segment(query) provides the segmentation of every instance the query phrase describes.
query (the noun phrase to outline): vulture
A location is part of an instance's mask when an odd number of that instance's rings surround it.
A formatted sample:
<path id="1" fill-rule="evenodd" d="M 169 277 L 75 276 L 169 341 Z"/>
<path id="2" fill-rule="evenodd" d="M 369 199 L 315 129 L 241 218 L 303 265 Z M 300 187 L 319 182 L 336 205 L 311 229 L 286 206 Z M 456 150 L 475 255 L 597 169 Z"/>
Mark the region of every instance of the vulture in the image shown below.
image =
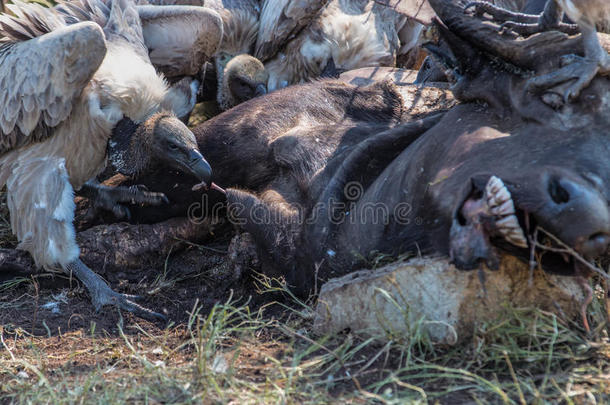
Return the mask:
<path id="1" fill-rule="evenodd" d="M 221 74 L 218 74 L 218 84 L 217 101 L 221 110 L 225 111 L 241 103 L 253 98 L 267 93 L 267 86 L 268 74 L 264 66 L 258 59 L 246 54 L 242 54 L 234 57 L 228 62 Z"/>
<path id="2" fill-rule="evenodd" d="M 213 71 L 215 71 L 217 84 L 216 100 L 222 112 L 242 102 L 267 92 L 267 74 L 262 63 L 252 55 L 259 29 L 259 16 L 260 8 L 258 0 L 204 0 L 202 5 L 219 13 L 223 22 L 223 39 L 217 54 L 214 59 Z"/>
<path id="3" fill-rule="evenodd" d="M 610 2 L 606 0 L 546 0 L 542 13 L 538 15 L 511 12 L 505 9 L 482 2 L 476 2 L 469 4 L 467 8 L 474 7 L 477 14 L 488 13 L 494 20 L 503 22 L 502 27 L 524 35 L 528 35 L 547 30 L 559 30 L 570 34 L 575 33 L 575 26 L 561 22 L 564 13 L 576 24 L 581 33 L 584 46 L 584 56 L 568 55 L 564 58 L 564 66 L 554 72 L 542 76 L 534 77 L 530 82 L 530 87 L 539 88 L 549 88 L 561 86 L 563 93 L 563 101 L 566 103 L 577 98 L 582 90 L 587 87 L 598 73 L 605 75 L 610 74 L 610 55 L 601 45 L 597 34 L 596 25 L 606 27 L 610 22 Z M 529 0 L 530 4 L 535 7 L 540 5 L 544 0 Z"/>
<path id="4" fill-rule="evenodd" d="M 220 14 L 223 20 L 224 32 L 223 41 L 215 61 L 219 104 L 224 108 L 230 95 L 222 89 L 231 88 L 222 84 L 228 62 L 238 55 L 251 55 L 263 63 L 266 73 L 259 68 L 254 75 L 246 72 L 250 71 L 245 65 L 254 66 L 255 62 L 250 57 L 242 56 L 243 66 L 240 75 L 248 79 L 243 82 L 255 84 L 247 91 L 251 93 L 260 83 L 255 77 L 268 77 L 267 90 L 271 91 L 322 76 L 337 76 L 340 71 L 373 66 L 395 66 L 397 56 L 404 54 L 415 47 L 425 24 L 430 24 L 434 13 L 426 0 L 260 0 L 261 6 L 257 0 L 147 0 L 155 4 L 176 4 L 201 5 L 212 8 Z"/>
<path id="5" fill-rule="evenodd" d="M 259 15 L 260 7 L 257 0 L 141 0 L 154 5 L 180 5 L 205 7 L 215 11 L 221 16 L 223 27 L 223 38 L 217 52 L 213 58 L 213 64 L 208 63 L 202 68 L 204 78 L 198 101 L 206 101 L 215 100 L 222 111 L 229 109 L 237 104 L 267 92 L 267 74 L 263 65 L 253 54 L 259 28 Z"/>
<path id="6" fill-rule="evenodd" d="M 424 24 L 430 23 L 434 14 L 427 2 L 419 0 L 333 0 L 322 2 L 315 0 L 292 2 L 288 0 L 266 0 L 261 13 L 261 27 L 259 31 L 255 56 L 264 61 L 269 75 L 268 87 L 270 91 L 317 77 L 326 72 L 353 70 L 361 67 L 384 66 L 395 66 L 397 56 L 407 52 L 416 46 Z M 295 13 L 309 8 L 314 14 L 310 16 L 307 26 L 293 28 L 288 22 L 299 21 Z M 295 2 L 301 5 L 298 11 Z M 272 51 L 278 51 L 273 57 Z"/>
<path id="7" fill-rule="evenodd" d="M 174 91 L 154 68 L 175 74 L 192 75 L 208 56 L 214 54 L 222 36 L 222 24 L 217 13 L 200 7 L 137 8 L 131 0 L 78 0 L 60 3 L 52 9 L 16 0 L 8 7 L 14 16 L 0 15 L 0 185 L 7 186 L 7 202 L 11 218 L 11 226 L 19 241 L 19 248 L 29 252 L 37 265 L 48 270 L 61 270 L 76 277 L 86 286 L 95 309 L 111 304 L 140 316 L 152 318 L 163 317 L 134 303 L 132 297 L 115 292 L 95 273 L 81 261 L 74 228 L 74 190 L 81 190 L 87 195 L 110 201 L 111 206 L 127 199 L 146 202 L 152 196 L 139 189 L 109 190 L 89 182 L 106 166 L 107 154 L 120 170 L 136 174 L 152 165 L 151 156 L 164 157 L 201 180 L 210 182 L 211 169 L 198 150 L 193 135 L 178 118 L 190 104 L 181 91 Z"/>

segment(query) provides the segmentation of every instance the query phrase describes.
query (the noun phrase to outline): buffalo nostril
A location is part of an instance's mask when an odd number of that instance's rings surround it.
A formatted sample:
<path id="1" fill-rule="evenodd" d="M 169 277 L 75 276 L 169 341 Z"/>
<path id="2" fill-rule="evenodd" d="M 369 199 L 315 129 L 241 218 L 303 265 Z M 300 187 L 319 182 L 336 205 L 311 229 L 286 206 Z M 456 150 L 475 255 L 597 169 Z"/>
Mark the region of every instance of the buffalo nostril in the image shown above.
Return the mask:
<path id="1" fill-rule="evenodd" d="M 549 181 L 548 188 L 548 192 L 552 199 L 556 204 L 562 204 L 567 203 L 570 199 L 570 195 L 568 191 L 562 186 L 558 178 L 553 177 Z"/>

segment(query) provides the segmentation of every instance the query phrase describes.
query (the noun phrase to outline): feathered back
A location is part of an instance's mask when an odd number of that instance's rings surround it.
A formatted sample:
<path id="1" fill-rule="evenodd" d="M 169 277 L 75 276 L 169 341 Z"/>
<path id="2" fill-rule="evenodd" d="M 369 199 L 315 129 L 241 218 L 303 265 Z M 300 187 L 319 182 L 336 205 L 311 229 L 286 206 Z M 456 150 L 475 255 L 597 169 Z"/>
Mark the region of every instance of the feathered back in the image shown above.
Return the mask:
<path id="1" fill-rule="evenodd" d="M 244 53 L 252 53 L 257 37 L 259 29 L 259 21 L 260 7 L 255 0 L 206 0 L 204 6 L 210 8 L 219 13 L 223 21 L 224 32 L 220 50 L 233 56 Z"/>
<path id="2" fill-rule="evenodd" d="M 313 20 L 330 0 L 264 0 L 260 15 L 260 26 L 254 56 L 263 61 L 272 57 L 281 49 L 288 39 L 296 35 Z"/>
<path id="3" fill-rule="evenodd" d="M 123 39 L 146 60 L 148 60 L 148 51 L 144 43 L 142 28 L 142 24 L 134 0 L 111 0 L 111 7 L 110 14 L 104 28 L 104 32 L 108 41 L 113 41 L 118 38 Z M 91 2 L 96 0 L 87 0 Z"/>

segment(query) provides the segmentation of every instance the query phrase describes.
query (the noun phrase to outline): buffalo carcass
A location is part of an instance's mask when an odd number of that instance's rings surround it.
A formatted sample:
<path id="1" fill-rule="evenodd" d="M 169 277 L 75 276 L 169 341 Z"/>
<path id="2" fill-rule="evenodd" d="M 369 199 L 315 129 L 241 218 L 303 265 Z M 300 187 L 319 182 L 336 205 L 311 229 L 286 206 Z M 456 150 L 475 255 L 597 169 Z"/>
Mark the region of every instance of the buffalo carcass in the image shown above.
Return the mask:
<path id="1" fill-rule="evenodd" d="M 471 18 L 451 2 L 431 1 L 445 25 L 439 26 L 449 47 L 446 63 L 454 68 L 457 81 L 452 90 L 462 102 L 439 119 L 438 114 L 415 122 L 407 109 L 402 113 L 367 113 L 372 109 L 380 109 L 382 83 L 356 90 L 336 82 L 319 82 L 293 88 L 247 102 L 196 129 L 200 149 L 215 169 L 215 179 L 220 185 L 237 186 L 250 190 L 227 189 L 231 218 L 254 237 L 265 270 L 278 270 L 297 291 L 305 294 L 313 288 L 315 278 L 327 279 L 366 265 L 371 256 L 440 253 L 450 256 L 459 268 L 497 267 L 497 250 L 503 250 L 527 261 L 536 257 L 545 270 L 559 274 L 584 277 L 590 268 L 581 258 L 589 260 L 605 255 L 610 238 L 608 132 L 610 105 L 607 97 L 610 81 L 600 76 L 583 92 L 581 104 L 562 104 L 562 83 L 552 90 L 527 87 L 529 78 L 555 70 L 564 54 L 583 53 L 579 38 L 551 32 L 519 41 L 497 35 L 497 28 Z M 338 103 L 331 95 L 343 91 L 355 95 L 349 101 L 368 108 L 352 108 L 352 103 Z M 559 252 L 544 245 L 553 237 L 568 246 Z"/>

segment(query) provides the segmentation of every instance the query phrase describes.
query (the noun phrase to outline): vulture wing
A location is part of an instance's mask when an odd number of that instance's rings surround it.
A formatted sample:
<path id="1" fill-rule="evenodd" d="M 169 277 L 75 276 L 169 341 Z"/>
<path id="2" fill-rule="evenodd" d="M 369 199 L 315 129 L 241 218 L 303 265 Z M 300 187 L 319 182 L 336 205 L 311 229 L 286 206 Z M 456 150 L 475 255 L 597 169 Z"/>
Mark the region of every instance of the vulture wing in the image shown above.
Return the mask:
<path id="1" fill-rule="evenodd" d="M 205 62 L 212 57 L 220 45 L 222 39 L 223 29 L 222 21 L 218 13 L 208 8 L 192 6 L 157 6 L 146 5 L 137 7 L 142 23 L 145 43 L 148 49 L 150 60 L 155 67 L 168 77 L 197 74 Z"/>
<path id="2" fill-rule="evenodd" d="M 52 135 L 52 128 L 68 118 L 76 101 L 100 65 L 106 53 L 106 47 L 104 35 L 100 27 L 94 22 L 84 22 L 65 27 L 56 12 L 36 5 L 32 6 L 17 2 L 11 6 L 15 17 L 4 15 L 0 16 L 0 36 L 5 36 L 0 43 L 0 154 L 30 143 L 39 141 Z M 43 14 L 38 8 L 45 10 Z"/>
<path id="3" fill-rule="evenodd" d="M 258 31 L 258 22 L 260 7 L 257 0 L 139 0 L 142 2 L 148 2 L 149 4 L 160 5 L 198 6 L 207 8 L 217 12 L 220 16 L 223 22 L 223 38 L 220 51 L 224 51 L 234 56 L 241 53 L 250 53 L 251 49 L 255 42 Z"/>
<path id="4" fill-rule="evenodd" d="M 110 3 L 111 8 L 109 16 L 104 28 L 104 32 L 109 42 L 119 42 L 123 41 L 127 42 L 129 47 L 147 62 L 149 57 L 143 36 L 143 31 L 138 10 L 136 9 L 134 0 L 112 0 Z"/>
<path id="5" fill-rule="evenodd" d="M 432 21 L 436 14 L 428 2 L 428 0 L 373 0 L 376 2 L 391 8 L 397 12 L 413 19 L 424 25 L 431 25 Z"/>
<path id="6" fill-rule="evenodd" d="M 255 56 L 262 61 L 268 60 L 276 54 L 291 38 L 295 36 L 315 18 L 320 10 L 328 4 L 328 0 L 265 0 L 261 11 L 260 20 L 260 26 L 256 43 Z"/>

